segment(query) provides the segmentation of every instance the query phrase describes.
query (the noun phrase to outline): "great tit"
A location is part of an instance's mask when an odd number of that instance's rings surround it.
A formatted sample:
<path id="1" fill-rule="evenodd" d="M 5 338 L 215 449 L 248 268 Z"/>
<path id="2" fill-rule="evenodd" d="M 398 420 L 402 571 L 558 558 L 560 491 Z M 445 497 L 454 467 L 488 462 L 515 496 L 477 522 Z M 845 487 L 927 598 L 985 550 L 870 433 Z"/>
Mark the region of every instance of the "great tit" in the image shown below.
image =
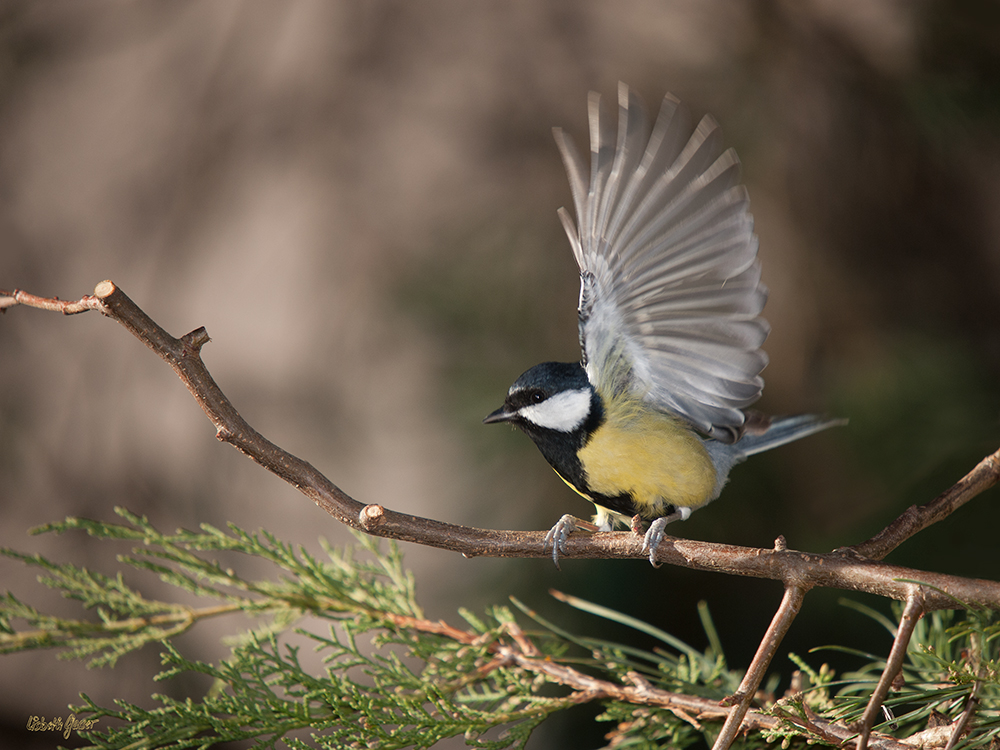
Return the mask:
<path id="1" fill-rule="evenodd" d="M 761 396 L 766 355 L 761 349 L 770 327 L 760 315 L 766 300 L 747 192 L 739 180 L 739 161 L 733 149 L 722 152 L 719 127 L 708 115 L 692 131 L 690 115 L 671 94 L 665 97 L 652 130 L 637 97 L 619 83 L 617 139 L 600 117 L 600 95 L 591 92 L 589 106 L 591 151 L 589 180 L 585 162 L 562 129 L 553 129 L 570 182 L 577 222 L 562 208 L 558 212 L 580 269 L 579 326 L 581 362 L 540 364 L 524 372 L 509 389 L 504 404 L 484 419 L 485 423 L 508 422 L 526 432 L 559 476 L 573 489 L 596 506 L 593 530 L 609 531 L 615 522 L 630 522 L 638 533 L 648 521 L 643 548 L 653 563 L 667 523 L 682 519 L 719 496 L 732 467 L 751 456 L 843 422 L 809 415 L 770 419 L 745 410 Z M 557 566 L 569 535 L 585 522 L 565 514 L 545 537 Z"/>

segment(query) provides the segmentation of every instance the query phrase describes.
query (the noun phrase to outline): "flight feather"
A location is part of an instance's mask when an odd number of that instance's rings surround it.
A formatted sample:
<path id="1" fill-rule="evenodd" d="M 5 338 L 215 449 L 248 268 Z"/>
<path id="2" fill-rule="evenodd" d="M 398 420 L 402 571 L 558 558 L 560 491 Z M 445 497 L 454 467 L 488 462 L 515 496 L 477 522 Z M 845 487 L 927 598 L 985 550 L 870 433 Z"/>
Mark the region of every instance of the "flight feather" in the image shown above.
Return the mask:
<path id="1" fill-rule="evenodd" d="M 624 84 L 619 85 L 617 134 L 612 133 L 600 115 L 600 96 L 591 93 L 589 111 L 591 143 L 589 168 L 564 131 L 554 131 L 572 189 L 576 221 L 563 209 L 559 213 L 581 272 L 580 331 L 583 360 L 591 380 L 599 390 L 630 390 L 657 408 L 677 414 L 706 435 L 727 443 L 739 439 L 745 419 L 743 410 L 759 398 L 764 383 L 760 374 L 768 361 L 760 348 L 770 328 L 760 316 L 768 292 L 761 282 L 756 238 L 746 190 L 740 183 L 740 165 L 733 149 L 722 151 L 721 133 L 713 118 L 705 117 L 692 129 L 690 116 L 674 96 L 665 97 L 652 129 L 640 103 Z"/>

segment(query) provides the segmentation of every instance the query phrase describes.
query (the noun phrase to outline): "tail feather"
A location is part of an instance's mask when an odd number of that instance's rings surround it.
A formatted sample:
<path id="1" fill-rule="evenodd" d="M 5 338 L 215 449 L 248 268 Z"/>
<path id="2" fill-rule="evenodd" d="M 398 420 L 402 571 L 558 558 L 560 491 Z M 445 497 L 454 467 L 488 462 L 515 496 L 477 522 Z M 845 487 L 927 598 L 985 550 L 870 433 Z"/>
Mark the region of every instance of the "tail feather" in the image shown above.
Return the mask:
<path id="1" fill-rule="evenodd" d="M 847 425 L 848 419 L 833 419 L 809 414 L 784 417 L 776 417 L 772 419 L 770 427 L 758 434 L 746 433 L 734 446 L 745 457 L 769 450 L 835 426 Z"/>

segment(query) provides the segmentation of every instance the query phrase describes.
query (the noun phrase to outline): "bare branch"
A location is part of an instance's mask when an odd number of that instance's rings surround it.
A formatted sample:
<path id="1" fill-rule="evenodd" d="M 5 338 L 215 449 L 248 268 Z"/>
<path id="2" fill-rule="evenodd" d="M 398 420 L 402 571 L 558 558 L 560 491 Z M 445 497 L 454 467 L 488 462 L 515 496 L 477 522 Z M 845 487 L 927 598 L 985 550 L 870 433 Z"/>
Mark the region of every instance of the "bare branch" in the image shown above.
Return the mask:
<path id="1" fill-rule="evenodd" d="M 962 713 L 958 720 L 954 722 L 945 750 L 952 750 L 971 728 L 971 724 L 979 705 L 984 680 L 988 677 L 988 654 L 983 651 L 987 647 L 981 633 L 973 636 L 969 657 L 975 668 L 976 677 Z"/>
<path id="2" fill-rule="evenodd" d="M 856 736 L 857 732 L 849 726 L 821 719 L 804 706 L 805 718 L 797 714 L 785 712 L 781 712 L 781 718 L 785 721 L 807 731 L 832 746 L 843 746 Z M 869 741 L 869 748 L 876 750 L 913 750 L 921 745 L 912 745 L 909 738 L 905 741 L 901 741 L 887 735 L 873 733 Z M 921 747 L 929 748 L 933 746 L 928 744 Z M 748 728 L 745 722 L 744 729 Z"/>
<path id="3" fill-rule="evenodd" d="M 93 295 L 71 303 L 18 292 L 0 294 L 0 310 L 17 304 L 70 313 L 96 309 L 124 326 L 172 367 L 214 425 L 219 439 L 229 443 L 268 470 L 296 487 L 339 522 L 373 535 L 452 550 L 466 556 L 549 557 L 544 544 L 545 532 L 489 530 L 460 526 L 393 511 L 376 504 L 364 505 L 346 494 L 310 464 L 271 443 L 246 422 L 217 385 L 200 358 L 200 349 L 210 338 L 202 327 L 178 339 L 169 335 L 109 280 L 99 283 Z M 908 569 L 868 558 L 884 555 L 891 548 L 997 482 L 1000 460 L 995 453 L 952 489 L 924 508 L 912 509 L 884 533 L 855 548 L 820 554 L 797 552 L 779 544 L 772 550 L 716 544 L 666 537 L 656 552 L 658 561 L 695 569 L 777 580 L 804 590 L 820 586 L 867 592 L 908 602 L 915 582 L 923 583 L 924 610 L 958 607 L 961 602 L 1000 610 L 1000 583 Z M 573 535 L 567 541 L 563 558 L 643 558 L 642 539 L 630 531 Z"/>
<path id="4" fill-rule="evenodd" d="M 870 698 L 859 724 L 860 732 L 857 743 L 857 750 L 866 750 L 873 725 L 879 714 L 893 682 L 901 671 L 911 637 L 918 622 L 924 613 L 924 604 L 921 588 L 914 587 L 911 597 L 907 600 L 886 665 L 878 683 Z"/>
<path id="5" fill-rule="evenodd" d="M 16 289 L 11 292 L 0 290 L 0 313 L 5 312 L 7 308 L 22 305 L 47 310 L 61 312 L 66 315 L 76 314 L 95 309 L 100 309 L 100 301 L 93 296 L 85 296 L 79 300 L 73 301 L 66 301 L 55 298 L 45 298 Z"/>
<path id="6" fill-rule="evenodd" d="M 1000 482 L 1000 450 L 985 458 L 970 472 L 957 483 L 929 503 L 923 506 L 911 506 L 892 523 L 872 538 L 850 548 L 859 555 L 872 559 L 882 559 L 902 543 L 923 529 L 945 518 L 971 499 Z"/>
<path id="7" fill-rule="evenodd" d="M 782 600 L 736 693 L 723 702 L 733 706 L 713 747 L 716 750 L 724 750 L 730 747 L 737 735 L 763 678 L 783 638 L 800 610 L 805 595 L 808 589 L 800 586 L 786 585 Z"/>
<path id="8" fill-rule="evenodd" d="M 633 705 L 667 709 L 699 730 L 703 728 L 700 721 L 727 721 L 743 731 L 780 729 L 783 723 L 794 724 L 833 744 L 841 744 L 856 734 L 851 727 L 809 715 L 805 721 L 799 715 L 778 713 L 774 715 L 752 710 L 739 711 L 740 707 L 730 707 L 712 699 L 678 693 L 655 688 L 638 673 L 628 673 L 627 678 L 632 685 L 625 685 L 591 676 L 543 655 L 515 623 L 506 623 L 505 630 L 513 642 L 498 641 L 490 645 L 490 651 L 497 655 L 477 671 L 477 678 L 484 677 L 491 670 L 513 665 L 544 676 L 552 683 L 564 685 L 573 691 L 569 701 L 579 703 L 611 699 Z M 399 628 L 417 630 L 443 636 L 464 644 L 472 644 L 482 640 L 485 636 L 461 630 L 440 621 L 435 622 L 407 616 L 384 613 L 384 617 Z M 883 735 L 876 735 L 870 745 L 878 750 L 912 750 L 912 746 Z M 733 721 L 734 714 L 740 711 L 740 721 Z M 751 701 L 756 690 L 755 686 L 750 692 Z M 792 593 L 788 601 L 795 601 Z"/>

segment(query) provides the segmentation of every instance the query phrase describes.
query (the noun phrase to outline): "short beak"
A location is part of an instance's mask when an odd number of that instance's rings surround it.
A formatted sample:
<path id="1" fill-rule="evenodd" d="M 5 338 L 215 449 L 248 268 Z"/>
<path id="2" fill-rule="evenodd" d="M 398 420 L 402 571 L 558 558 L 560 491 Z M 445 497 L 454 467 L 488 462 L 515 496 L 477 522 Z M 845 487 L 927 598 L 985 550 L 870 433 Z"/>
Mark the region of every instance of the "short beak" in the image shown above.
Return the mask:
<path id="1" fill-rule="evenodd" d="M 514 418 L 515 414 L 514 412 L 508 411 L 506 406 L 502 406 L 483 419 L 483 423 L 486 424 L 496 423 L 509 421 Z"/>

